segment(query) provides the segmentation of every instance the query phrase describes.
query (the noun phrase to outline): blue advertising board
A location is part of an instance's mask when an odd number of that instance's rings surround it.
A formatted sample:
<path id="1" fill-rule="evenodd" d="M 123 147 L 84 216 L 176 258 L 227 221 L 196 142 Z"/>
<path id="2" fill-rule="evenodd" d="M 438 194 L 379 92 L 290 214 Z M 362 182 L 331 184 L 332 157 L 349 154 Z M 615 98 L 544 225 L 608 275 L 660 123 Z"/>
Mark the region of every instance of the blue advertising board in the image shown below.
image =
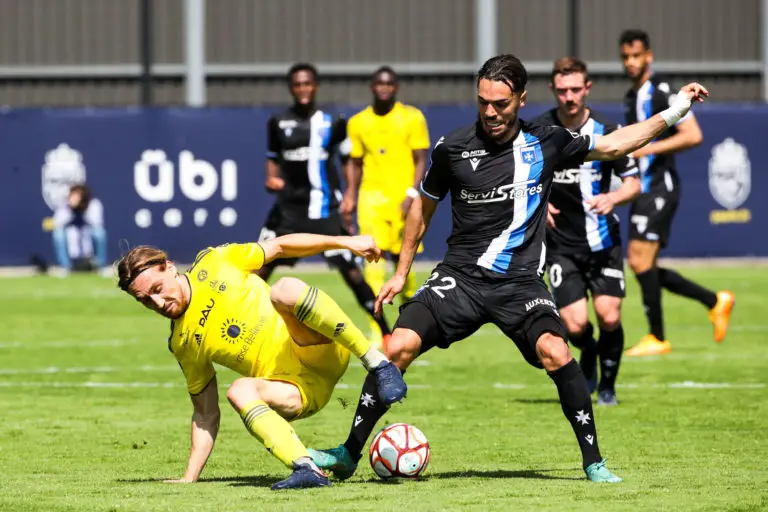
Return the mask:
<path id="1" fill-rule="evenodd" d="M 274 198 L 265 191 L 263 166 L 266 140 L 266 121 L 275 110 L 260 108 L 202 109 L 100 109 L 8 110 L 0 113 L 0 175 L 8 187 L 5 201 L 0 202 L 0 265 L 26 265 L 35 253 L 53 261 L 52 237 L 42 227 L 54 207 L 65 199 L 70 183 L 85 180 L 104 205 L 110 260 L 119 257 L 118 240 L 125 239 L 130 245 L 149 244 L 164 248 L 178 261 L 189 262 L 200 248 L 228 241 L 255 241 Z M 768 256 L 768 242 L 763 236 L 768 207 L 760 198 L 768 183 L 768 146 L 763 141 L 768 123 L 768 107 L 744 105 L 706 105 L 696 111 L 705 137 L 702 145 L 678 156 L 683 198 L 675 220 L 670 245 L 662 255 L 676 257 Z M 474 119 L 476 112 L 472 105 L 423 107 L 433 140 Z M 426 238 L 422 259 L 439 260 L 444 252 L 451 221 L 449 199 L 439 207 Z M 623 111 L 616 105 L 595 108 L 619 122 Z M 548 106 L 535 104 L 522 110 L 523 118 L 532 118 Z M 336 110 L 351 115 L 359 109 L 347 107 Z M 626 207 L 621 216 L 626 221 Z"/>

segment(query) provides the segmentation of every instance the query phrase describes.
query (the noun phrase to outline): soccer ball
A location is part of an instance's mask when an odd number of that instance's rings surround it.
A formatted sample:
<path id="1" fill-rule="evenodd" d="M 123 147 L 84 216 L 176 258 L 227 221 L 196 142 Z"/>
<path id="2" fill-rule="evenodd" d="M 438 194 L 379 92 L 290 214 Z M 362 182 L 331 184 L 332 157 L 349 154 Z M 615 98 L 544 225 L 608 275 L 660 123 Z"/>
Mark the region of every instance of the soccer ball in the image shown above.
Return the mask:
<path id="1" fill-rule="evenodd" d="M 429 462 L 430 454 L 429 444 L 424 434 L 416 427 L 403 423 L 397 423 L 385 427 L 376 434 L 370 446 L 370 463 L 374 472 L 383 479 L 387 479 L 399 477 L 410 478 L 418 477 L 426 468 Z"/>

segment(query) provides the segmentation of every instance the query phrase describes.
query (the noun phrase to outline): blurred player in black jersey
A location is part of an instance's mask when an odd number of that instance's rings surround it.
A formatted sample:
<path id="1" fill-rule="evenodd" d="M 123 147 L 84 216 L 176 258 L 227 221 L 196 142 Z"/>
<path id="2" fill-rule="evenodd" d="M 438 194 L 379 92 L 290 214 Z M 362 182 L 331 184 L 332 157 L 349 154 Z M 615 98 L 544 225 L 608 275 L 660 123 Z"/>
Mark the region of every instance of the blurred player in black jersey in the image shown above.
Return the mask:
<path id="1" fill-rule="evenodd" d="M 676 167 L 674 153 L 697 146 L 704 138 L 693 114 L 688 114 L 651 143 L 632 154 L 638 161 L 642 193 L 632 206 L 630 214 L 630 239 L 628 249 L 628 261 L 640 284 L 650 332 L 635 346 L 626 352 L 627 356 L 639 356 L 665 354 L 671 351 L 671 346 L 665 335 L 661 302 L 661 289 L 665 288 L 674 293 L 696 300 L 708 308 L 710 319 L 714 326 L 714 339 L 719 343 L 724 339 L 735 297 L 731 291 L 712 292 L 685 278 L 673 270 L 656 266 L 659 251 L 667 245 L 673 218 L 680 200 L 680 183 Z M 625 96 L 625 116 L 627 125 L 640 122 L 667 108 L 671 97 L 670 85 L 652 73 L 653 56 L 648 35 L 641 30 L 627 30 L 620 37 L 620 50 L 625 72 L 633 84 Z"/>
<path id="2" fill-rule="evenodd" d="M 546 220 L 550 188 L 555 172 L 580 166 L 586 160 L 615 160 L 646 144 L 688 111 L 692 101 L 702 100 L 708 91 L 698 84 L 688 84 L 667 111 L 635 126 L 621 128 L 607 135 L 580 135 L 559 127 L 535 125 L 518 119 L 518 111 L 526 102 L 527 71 L 519 59 L 511 55 L 500 55 L 485 62 L 478 73 L 477 88 L 478 120 L 439 139 L 432 150 L 430 167 L 421 184 L 421 193 L 408 212 L 399 265 L 394 276 L 384 286 L 377 299 L 377 307 L 392 300 L 403 288 L 417 249 L 440 201 L 450 193 L 453 224 L 447 254 L 413 298 L 401 307 L 395 330 L 385 350 L 395 365 L 405 370 L 419 355 L 436 346 L 444 348 L 471 335 L 487 322 L 495 325 L 516 344 L 526 361 L 536 367 L 545 369 L 557 388 L 562 410 L 576 436 L 587 478 L 595 482 L 618 482 L 622 480 L 609 471 L 599 451 L 594 415 L 587 381 L 565 342 L 567 332 L 544 281 Z M 334 449 L 310 452 L 319 466 L 333 470 L 338 478 L 347 478 L 354 473 L 365 442 L 387 408 L 374 399 L 375 380 L 366 379 L 347 442 Z"/>
<path id="3" fill-rule="evenodd" d="M 550 229 L 547 233 L 547 262 L 552 292 L 572 344 L 581 349 L 580 365 L 589 383 L 590 392 L 598 387 L 598 405 L 617 405 L 615 387 L 624 341 L 624 333 L 621 321 L 621 305 L 625 292 L 622 251 L 618 217 L 613 212 L 614 206 L 625 204 L 640 195 L 638 171 L 632 158 L 623 157 L 612 161 L 593 161 L 574 168 L 555 171 L 549 203 L 549 219 Z M 550 85 L 558 105 L 532 121 L 547 126 L 560 126 L 582 135 L 603 135 L 613 132 L 618 127 L 585 105 L 592 85 L 585 62 L 572 57 L 563 57 L 554 62 Z M 593 327 L 589 321 L 587 298 L 590 291 L 600 331 L 599 342 L 595 343 Z M 613 174 L 624 182 L 617 190 L 610 191 Z M 597 386 L 597 354 L 600 358 L 600 382 Z"/>
<path id="4" fill-rule="evenodd" d="M 269 119 L 267 130 L 266 188 L 277 195 L 277 201 L 269 213 L 259 238 L 260 242 L 291 233 L 308 233 L 332 236 L 347 235 L 348 231 L 342 224 L 339 209 L 342 196 L 335 160 L 340 157 L 347 166 L 351 145 L 347 137 L 346 119 L 319 109 L 315 101 L 318 84 L 317 70 L 312 64 L 298 63 L 291 67 L 287 76 L 294 103 L 291 107 Z M 373 314 L 375 295 L 363 276 L 360 263 L 350 251 L 334 250 L 322 254 L 328 264 L 338 269 L 360 304 L 378 324 L 386 342 L 391 332 L 383 314 Z M 294 265 L 298 258 L 276 260 L 263 266 L 258 273 L 263 280 L 267 281 L 277 265 Z"/>

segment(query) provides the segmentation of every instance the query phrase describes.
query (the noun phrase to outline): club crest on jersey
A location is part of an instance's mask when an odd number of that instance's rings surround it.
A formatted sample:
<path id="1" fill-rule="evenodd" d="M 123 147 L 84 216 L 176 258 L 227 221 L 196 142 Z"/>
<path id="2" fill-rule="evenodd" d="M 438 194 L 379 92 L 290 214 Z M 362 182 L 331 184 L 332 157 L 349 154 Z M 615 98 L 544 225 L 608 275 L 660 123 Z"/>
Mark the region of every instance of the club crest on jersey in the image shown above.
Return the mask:
<path id="1" fill-rule="evenodd" d="M 526 148 L 521 150 L 521 158 L 523 163 L 528 164 L 532 164 L 536 162 L 536 152 L 534 148 Z"/>

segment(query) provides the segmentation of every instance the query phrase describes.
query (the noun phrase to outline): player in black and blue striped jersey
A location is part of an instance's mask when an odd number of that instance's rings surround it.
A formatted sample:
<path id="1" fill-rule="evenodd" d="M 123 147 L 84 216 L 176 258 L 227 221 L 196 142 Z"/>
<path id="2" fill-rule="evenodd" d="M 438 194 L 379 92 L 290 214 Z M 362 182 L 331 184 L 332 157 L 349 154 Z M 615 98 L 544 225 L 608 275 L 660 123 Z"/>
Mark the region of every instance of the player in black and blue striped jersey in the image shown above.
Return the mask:
<path id="1" fill-rule="evenodd" d="M 259 242 L 269 241 L 279 236 L 295 233 L 309 233 L 330 236 L 349 235 L 348 226 L 344 226 L 339 212 L 342 195 L 336 160 L 340 159 L 343 165 L 348 165 L 351 144 L 347 136 L 347 122 L 345 118 L 322 109 L 317 105 L 318 73 L 314 65 L 307 63 L 296 63 L 287 72 L 288 84 L 293 101 L 292 106 L 270 118 L 267 127 L 267 151 L 265 188 L 278 197 L 269 213 L 259 236 Z M 323 257 L 330 266 L 337 269 L 361 306 L 378 325 L 385 338 L 392 333 L 384 316 L 373 314 L 375 294 L 362 275 L 362 264 L 350 251 L 334 250 L 324 252 Z M 299 258 L 274 260 L 257 271 L 263 280 L 268 281 L 276 266 L 293 266 Z"/>
<path id="2" fill-rule="evenodd" d="M 628 247 L 628 262 L 641 285 L 643 301 L 650 331 L 638 344 L 627 351 L 626 356 L 640 356 L 666 354 L 671 351 L 671 345 L 665 336 L 661 300 L 662 288 L 699 302 L 709 310 L 709 317 L 714 326 L 714 340 L 720 344 L 725 337 L 732 308 L 735 302 L 735 295 L 729 291 L 711 291 L 687 279 L 672 269 L 658 267 L 657 262 L 659 251 L 667 245 L 674 216 L 680 200 L 680 185 L 675 160 L 675 153 L 697 146 L 703 139 L 698 123 L 690 111 L 646 146 L 633 153 L 638 163 L 643 194 L 633 203 L 630 215 L 630 239 Z M 648 34 L 640 30 L 627 30 L 620 36 L 619 45 L 625 72 L 633 84 L 625 96 L 625 115 L 626 125 L 641 122 L 666 109 L 673 98 L 669 84 L 652 72 L 653 55 Z"/>
<path id="3" fill-rule="evenodd" d="M 616 160 L 643 146 L 688 112 L 693 101 L 703 101 L 709 92 L 696 82 L 685 86 L 669 108 L 645 122 L 604 135 L 580 135 L 561 127 L 536 125 L 519 119 L 518 112 L 526 103 L 527 71 L 519 59 L 509 54 L 492 57 L 480 68 L 477 79 L 477 120 L 437 140 L 431 155 L 431 164 L 421 184 L 421 196 L 415 199 L 408 213 L 400 260 L 395 275 L 385 284 L 377 298 L 377 307 L 390 303 L 402 291 L 418 247 L 440 201 L 450 195 L 453 224 L 446 255 L 415 296 L 402 306 L 394 331 L 385 351 L 398 368 L 404 370 L 420 355 L 434 347 L 446 348 L 476 332 L 483 324 L 492 323 L 514 341 L 527 363 L 545 369 L 557 388 L 562 411 L 572 427 L 582 454 L 582 465 L 589 481 L 614 483 L 622 481 L 608 469 L 600 453 L 592 403 L 586 379 L 564 340 L 568 334 L 542 277 L 546 260 L 545 240 L 548 202 L 554 172 L 575 167 L 588 160 Z M 334 449 L 309 451 L 319 467 L 332 470 L 338 478 L 349 478 L 355 471 L 363 449 L 378 420 L 386 413 L 388 407 L 371 400 L 375 382 L 366 378 L 347 441 Z"/>
<path id="4" fill-rule="evenodd" d="M 581 350 L 580 365 L 590 384 L 590 391 L 598 390 L 598 405 L 616 405 L 615 384 L 624 343 L 624 333 L 621 321 L 621 304 L 625 294 L 622 247 L 618 220 L 613 207 L 633 201 L 640 193 L 638 170 L 632 158 L 624 157 L 612 161 L 590 161 L 576 167 L 555 171 L 549 202 L 549 229 L 547 233 L 547 262 L 552 293 L 568 332 L 569 342 Z M 561 126 L 581 135 L 597 136 L 611 133 L 619 127 L 587 106 L 586 102 L 592 85 L 585 62 L 573 57 L 562 57 L 554 62 L 550 86 L 558 105 L 532 121 L 547 126 Z M 587 301 L 590 292 L 600 331 L 599 342 L 594 340 L 594 328 L 590 322 Z M 610 190 L 613 176 L 622 179 L 622 185 L 616 190 Z M 600 358 L 600 381 L 597 385 L 597 354 Z"/>

